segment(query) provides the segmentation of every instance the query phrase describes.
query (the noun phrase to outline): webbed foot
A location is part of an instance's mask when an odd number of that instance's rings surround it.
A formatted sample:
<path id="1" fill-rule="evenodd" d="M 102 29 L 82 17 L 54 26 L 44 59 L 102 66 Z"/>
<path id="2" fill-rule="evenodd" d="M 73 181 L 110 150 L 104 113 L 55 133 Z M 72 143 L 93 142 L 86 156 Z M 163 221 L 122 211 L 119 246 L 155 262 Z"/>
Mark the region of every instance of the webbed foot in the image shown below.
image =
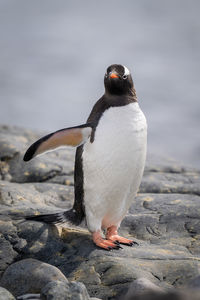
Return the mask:
<path id="1" fill-rule="evenodd" d="M 118 236 L 117 228 L 116 226 L 112 226 L 108 228 L 107 227 L 106 239 L 110 241 L 115 242 L 126 245 L 130 246 L 137 245 L 138 245 L 138 243 L 132 240 L 122 237 L 119 234 Z"/>
<path id="2" fill-rule="evenodd" d="M 99 231 L 98 232 L 94 232 L 92 235 L 94 243 L 99 247 L 109 251 L 113 249 L 117 249 L 121 248 L 119 244 L 117 242 L 105 239 L 103 239 Z"/>

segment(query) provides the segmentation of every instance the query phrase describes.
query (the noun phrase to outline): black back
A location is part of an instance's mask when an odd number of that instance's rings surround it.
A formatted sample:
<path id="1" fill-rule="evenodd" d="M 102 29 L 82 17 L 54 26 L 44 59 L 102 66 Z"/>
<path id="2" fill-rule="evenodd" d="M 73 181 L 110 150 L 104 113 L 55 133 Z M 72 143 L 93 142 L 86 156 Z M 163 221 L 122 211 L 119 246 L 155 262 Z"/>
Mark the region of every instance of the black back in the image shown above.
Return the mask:
<path id="1" fill-rule="evenodd" d="M 84 202 L 84 198 L 83 179 L 83 171 L 82 162 L 83 144 L 76 149 L 75 163 L 74 178 L 74 202 L 73 209 L 76 211 L 77 215 L 77 223 L 81 223 L 81 222 L 85 215 Z"/>

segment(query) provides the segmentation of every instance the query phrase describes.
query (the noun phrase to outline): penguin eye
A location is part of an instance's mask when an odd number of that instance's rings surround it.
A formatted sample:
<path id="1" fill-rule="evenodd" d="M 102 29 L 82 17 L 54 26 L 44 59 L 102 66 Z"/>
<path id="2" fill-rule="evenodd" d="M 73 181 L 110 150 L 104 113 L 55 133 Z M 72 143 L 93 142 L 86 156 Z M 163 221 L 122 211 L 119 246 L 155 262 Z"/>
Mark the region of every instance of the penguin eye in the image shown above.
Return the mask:
<path id="1" fill-rule="evenodd" d="M 122 77 L 124 80 L 127 79 L 127 75 L 123 75 Z"/>

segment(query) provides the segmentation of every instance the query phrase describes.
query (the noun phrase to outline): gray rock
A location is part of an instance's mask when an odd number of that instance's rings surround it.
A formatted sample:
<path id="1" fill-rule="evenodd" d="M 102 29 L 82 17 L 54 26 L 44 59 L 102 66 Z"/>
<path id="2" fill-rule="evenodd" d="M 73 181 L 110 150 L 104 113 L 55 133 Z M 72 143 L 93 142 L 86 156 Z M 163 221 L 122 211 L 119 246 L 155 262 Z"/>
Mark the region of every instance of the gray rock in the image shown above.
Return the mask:
<path id="1" fill-rule="evenodd" d="M 89 296 L 86 288 L 84 284 L 80 282 L 70 282 L 69 287 L 70 285 L 71 299 L 69 300 L 89 300 L 90 297 Z"/>
<path id="2" fill-rule="evenodd" d="M 0 300 L 15 300 L 15 298 L 9 291 L 2 287 L 0 287 Z"/>
<path id="3" fill-rule="evenodd" d="M 58 299 L 62 300 L 66 300 L 70 299 L 71 296 L 69 288 L 69 285 L 67 285 L 61 281 L 52 281 L 54 282 L 50 282 L 42 288 L 41 293 L 41 299 L 46 300 L 54 300 Z"/>
<path id="4" fill-rule="evenodd" d="M 140 278 L 132 282 L 126 295 L 125 298 L 129 299 L 130 298 L 136 295 L 143 294 L 149 292 L 163 292 L 163 290 L 159 287 L 153 283 L 149 280 L 145 278 Z"/>
<path id="5" fill-rule="evenodd" d="M 144 173 L 144 177 L 142 183 L 140 187 L 140 192 L 143 193 L 165 193 L 165 194 L 169 193 L 192 194 L 196 195 L 200 195 L 200 179 L 198 175 L 197 171 L 189 172 L 186 171 L 182 173 L 164 173 L 156 172 L 152 173 L 150 172 L 146 172 Z"/>
<path id="6" fill-rule="evenodd" d="M 122 246 L 123 249 L 107 252 L 95 246 L 88 231 L 81 227 L 74 228 L 69 223 L 61 226 L 50 226 L 43 223 L 22 220 L 24 215 L 52 212 L 56 212 L 70 208 L 73 202 L 73 175 L 74 151 L 70 149 L 63 150 L 44 155 L 33 160 L 29 163 L 23 163 L 22 158 L 25 150 L 40 134 L 15 127 L 5 127 L 0 127 L 0 243 L 0 276 L 5 271 L 5 275 L 15 260 L 30 258 L 34 258 L 57 267 L 70 281 L 79 281 L 84 283 L 91 297 L 113 300 L 125 295 L 129 289 L 132 282 L 137 282 L 141 277 L 155 285 L 163 290 L 187 286 L 191 279 L 200 276 L 200 224 L 199 220 L 200 212 L 200 171 L 184 166 L 170 159 L 151 157 L 146 166 L 140 192 L 134 200 L 128 213 L 121 224 L 120 233 L 135 240 L 139 243 L 139 247 L 132 247 Z M 27 293 L 26 291 L 19 294 Z"/>
<path id="7" fill-rule="evenodd" d="M 29 258 L 31 259 L 25 259 L 20 261 L 13 264 L 9 267 L 7 269 L 4 273 L 0 282 L 1 286 L 8 289 L 12 293 L 16 296 L 19 296 L 23 294 L 32 293 L 36 293 L 40 292 L 41 288 L 45 286 L 49 282 L 55 280 L 59 280 L 67 283 L 68 281 L 59 269 L 55 267 L 37 260 Z"/>
<path id="8" fill-rule="evenodd" d="M 17 224 L 16 226 L 18 230 L 18 236 L 27 242 L 24 248 L 19 252 L 25 257 L 33 256 L 38 259 L 47 261 L 51 259 L 52 255 L 56 253 L 61 253 L 65 248 L 62 241 L 60 239 L 58 229 L 54 226 L 49 226 L 46 224 L 38 222 L 31 221 L 29 222 L 25 222 Z"/>
<path id="9" fill-rule="evenodd" d="M 14 262 L 15 258 L 17 257 L 17 253 L 13 248 L 10 242 L 1 234 L 0 235 L 0 276 L 7 267 L 9 265 L 13 262 Z"/>
<path id="10" fill-rule="evenodd" d="M 124 297 L 121 299 L 119 300 L 199 300 L 200 298 L 200 293 L 197 292 L 192 290 L 187 290 L 181 291 L 177 290 L 175 291 L 171 291 L 167 293 L 153 291 L 140 294 L 134 294 L 129 297 Z"/>
<path id="11" fill-rule="evenodd" d="M 189 288 L 198 289 L 200 290 L 200 275 L 196 277 L 191 280 L 188 284 Z"/>
<path id="12" fill-rule="evenodd" d="M 41 209 L 52 210 L 56 208 L 62 210 L 62 208 L 71 207 L 72 203 L 73 195 L 73 186 L 67 186 L 58 184 L 42 183 L 44 184 L 38 183 L 28 183 L 24 184 L 14 183 L 9 182 L 0 180 L 0 192 L 1 190 L 0 198 L 0 204 L 6 212 L 6 209 L 15 213 L 15 210 L 21 209 L 21 214 L 25 210 L 29 209 L 29 211 L 34 210 Z"/>
<path id="13" fill-rule="evenodd" d="M 78 282 L 65 283 L 60 281 L 54 281 L 49 283 L 42 289 L 41 294 L 41 299 L 46 300 L 90 300 L 89 296 L 85 287 L 82 283 Z"/>
<path id="14" fill-rule="evenodd" d="M 49 155 L 42 158 L 39 157 L 37 160 L 33 160 L 27 163 L 23 162 L 23 156 L 27 148 L 37 139 L 45 134 L 38 133 L 34 133 L 31 131 L 16 127 L 0 126 L 0 160 L 1 158 L 0 171 L 1 179 L 6 180 L 23 183 L 26 182 L 43 182 L 49 180 L 54 183 L 53 179 L 55 176 L 55 182 L 69 185 L 73 180 L 73 174 L 74 162 L 73 164 L 74 152 L 76 150 L 68 149 L 59 151 L 59 156 L 56 151 L 49 154 Z"/>

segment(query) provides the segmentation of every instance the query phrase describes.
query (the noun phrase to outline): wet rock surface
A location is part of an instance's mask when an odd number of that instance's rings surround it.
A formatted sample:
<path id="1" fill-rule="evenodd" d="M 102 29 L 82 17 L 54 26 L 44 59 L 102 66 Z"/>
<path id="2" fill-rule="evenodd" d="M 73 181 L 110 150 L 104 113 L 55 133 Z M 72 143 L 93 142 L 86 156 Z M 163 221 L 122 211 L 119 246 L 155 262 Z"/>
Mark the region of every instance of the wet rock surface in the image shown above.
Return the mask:
<path id="1" fill-rule="evenodd" d="M 67 291 L 68 295 L 72 295 L 71 287 L 73 282 L 79 286 L 77 293 L 84 299 L 91 297 L 103 299 L 119 299 L 135 288 L 142 277 L 151 286 L 155 286 L 163 292 L 186 286 L 200 290 L 199 278 L 200 274 L 200 171 L 177 163 L 171 160 L 151 156 L 146 166 L 140 190 L 129 211 L 122 223 L 120 230 L 121 234 L 138 242 L 139 246 L 129 247 L 124 245 L 121 249 L 108 252 L 97 248 L 93 243 L 90 235 L 86 228 L 76 227 L 65 225 L 61 227 L 51 226 L 38 222 L 24 221 L 23 215 L 52 212 L 56 212 L 70 208 L 73 202 L 73 184 L 74 150 L 68 149 L 52 152 L 26 163 L 22 160 L 24 152 L 29 145 L 43 134 L 38 134 L 21 128 L 1 126 L 0 132 L 0 284 L 16 297 L 24 293 L 39 293 L 42 299 L 63 299 L 56 297 L 57 286 L 50 282 L 58 282 L 63 288 L 63 295 Z M 12 283 L 12 276 L 8 276 L 10 281 L 5 284 L 6 274 L 18 265 L 25 267 L 30 258 L 39 262 L 39 269 L 42 273 L 41 265 L 44 263 L 57 268 L 67 282 L 64 283 L 60 278 L 48 279 L 49 272 L 44 272 L 42 276 L 43 283 L 36 289 L 24 289 L 25 285 L 31 287 L 31 273 L 34 279 L 33 263 L 29 263 L 30 275 L 23 283 L 18 284 L 20 290 L 13 289 L 15 280 L 20 280 L 19 266 L 14 273 L 16 277 Z M 84 286 L 88 289 L 85 293 Z"/>

